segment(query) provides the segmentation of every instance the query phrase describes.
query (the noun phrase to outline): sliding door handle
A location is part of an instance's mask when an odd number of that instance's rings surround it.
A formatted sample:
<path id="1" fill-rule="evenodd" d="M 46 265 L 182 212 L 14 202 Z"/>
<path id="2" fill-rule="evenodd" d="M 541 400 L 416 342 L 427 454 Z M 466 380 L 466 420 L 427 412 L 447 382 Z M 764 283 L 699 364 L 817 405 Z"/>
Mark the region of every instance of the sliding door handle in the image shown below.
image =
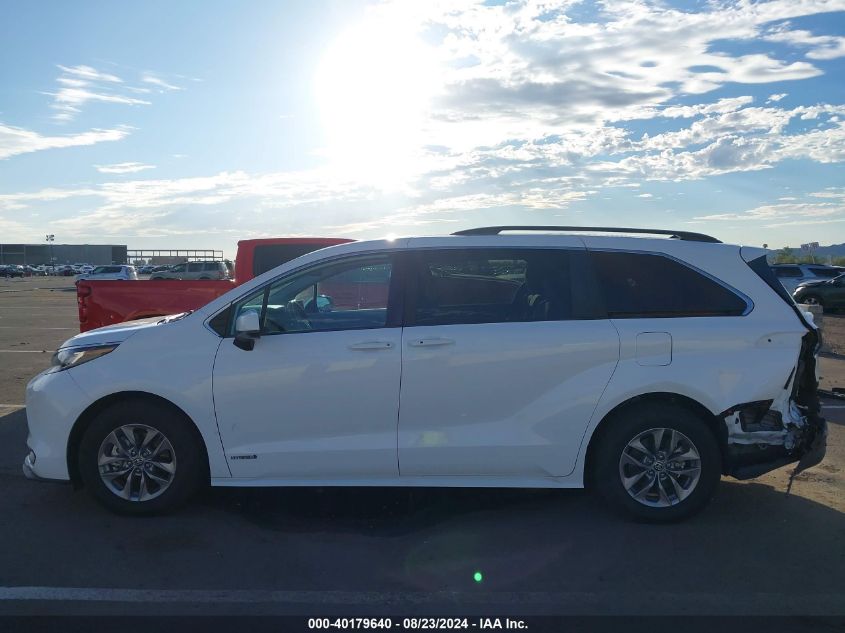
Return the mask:
<path id="1" fill-rule="evenodd" d="M 430 347 L 451 345 L 455 343 L 454 339 L 442 338 L 416 338 L 408 340 L 408 345 L 412 347 Z"/>
<path id="2" fill-rule="evenodd" d="M 391 349 L 393 347 L 393 343 L 388 341 L 367 341 L 363 342 L 355 343 L 348 346 L 350 350 L 358 351 L 379 350 Z"/>

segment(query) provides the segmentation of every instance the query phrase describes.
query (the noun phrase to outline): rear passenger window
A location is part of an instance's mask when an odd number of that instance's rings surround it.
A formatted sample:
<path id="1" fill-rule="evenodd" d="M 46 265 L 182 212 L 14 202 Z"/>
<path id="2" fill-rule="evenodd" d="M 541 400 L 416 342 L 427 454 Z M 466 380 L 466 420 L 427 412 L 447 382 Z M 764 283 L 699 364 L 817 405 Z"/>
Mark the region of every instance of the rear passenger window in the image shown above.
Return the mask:
<path id="1" fill-rule="evenodd" d="M 476 250 L 421 250 L 417 255 L 414 306 L 414 325 L 438 325 L 567 320 L 573 317 L 573 296 L 570 280 L 570 250 L 553 250 L 480 249 Z"/>
<path id="2" fill-rule="evenodd" d="M 187 271 L 190 272 L 198 272 L 202 271 L 203 267 L 203 263 L 189 263 L 187 267 Z"/>
<path id="3" fill-rule="evenodd" d="M 673 259 L 659 255 L 619 252 L 605 252 L 597 251 L 590 254 L 604 293 L 608 316 L 612 318 L 722 316 L 738 316 L 744 314 L 748 306 L 745 300 L 732 291 L 712 279 Z"/>
<path id="4" fill-rule="evenodd" d="M 204 264 L 203 269 L 204 271 L 209 272 L 217 271 L 219 269 L 219 265 L 215 262 L 208 262 Z"/>
<path id="5" fill-rule="evenodd" d="M 777 278 L 801 277 L 803 276 L 800 267 L 780 266 L 773 269 Z"/>

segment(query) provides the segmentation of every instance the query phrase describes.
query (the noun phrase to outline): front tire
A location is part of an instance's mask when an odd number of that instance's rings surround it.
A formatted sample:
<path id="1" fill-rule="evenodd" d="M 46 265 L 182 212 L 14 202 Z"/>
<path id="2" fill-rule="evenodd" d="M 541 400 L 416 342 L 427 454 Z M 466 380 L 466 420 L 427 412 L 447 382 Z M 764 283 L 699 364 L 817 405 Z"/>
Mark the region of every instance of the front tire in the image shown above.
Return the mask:
<path id="1" fill-rule="evenodd" d="M 83 435 L 78 455 L 79 472 L 85 486 L 96 500 L 113 512 L 131 515 L 149 515 L 170 512 L 184 505 L 202 484 L 206 473 L 204 453 L 199 440 L 184 418 L 168 407 L 154 402 L 130 399 L 113 404 L 97 415 Z"/>
<path id="2" fill-rule="evenodd" d="M 605 422 L 606 426 L 597 449 L 595 467 L 595 482 L 604 497 L 616 508 L 638 519 L 650 522 L 673 522 L 692 516 L 704 508 L 713 496 L 721 475 L 721 454 L 717 441 L 705 420 L 684 407 L 673 403 L 645 403 L 627 407 Z"/>

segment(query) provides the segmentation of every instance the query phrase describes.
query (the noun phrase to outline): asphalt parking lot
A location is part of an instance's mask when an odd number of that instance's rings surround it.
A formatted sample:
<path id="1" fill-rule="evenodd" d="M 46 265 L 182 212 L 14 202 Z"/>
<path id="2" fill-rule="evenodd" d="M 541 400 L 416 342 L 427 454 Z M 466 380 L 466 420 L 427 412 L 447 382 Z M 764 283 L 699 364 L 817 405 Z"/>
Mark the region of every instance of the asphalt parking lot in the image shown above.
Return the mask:
<path id="1" fill-rule="evenodd" d="M 147 519 L 124 518 L 108 514 L 85 494 L 66 485 L 29 482 L 21 473 L 26 434 L 24 390 L 27 381 L 49 364 L 50 352 L 77 331 L 75 300 L 71 279 L 0 280 L 0 613 L 109 613 L 156 602 L 155 613 L 289 613 L 352 614 L 384 612 L 444 613 L 685 614 L 845 615 L 845 401 L 825 402 L 830 431 L 827 460 L 798 477 L 787 497 L 788 468 L 746 483 L 725 478 L 711 506 L 697 518 L 678 525 L 658 526 L 633 523 L 612 513 L 586 491 L 378 489 L 209 490 L 178 515 Z"/>

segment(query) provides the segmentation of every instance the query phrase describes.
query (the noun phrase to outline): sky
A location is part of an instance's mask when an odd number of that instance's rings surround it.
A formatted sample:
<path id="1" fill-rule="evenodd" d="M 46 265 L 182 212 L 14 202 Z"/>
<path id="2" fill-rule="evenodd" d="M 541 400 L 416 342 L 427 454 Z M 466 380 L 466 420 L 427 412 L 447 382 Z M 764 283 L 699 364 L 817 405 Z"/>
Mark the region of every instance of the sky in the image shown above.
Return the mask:
<path id="1" fill-rule="evenodd" d="M 449 233 L 469 227 L 504 224 L 629 226 L 699 231 L 728 242 L 779 247 L 810 242 L 845 243 L 845 0 L 697 1 L 674 2 L 577 0 L 370 2 L 355 0 L 82 2 L 5 0 L 0 6 L 0 242 L 40 243 L 51 232 L 58 243 L 121 243 L 133 248 L 215 248 L 233 258 L 239 238 L 335 235 L 357 239 Z"/>

